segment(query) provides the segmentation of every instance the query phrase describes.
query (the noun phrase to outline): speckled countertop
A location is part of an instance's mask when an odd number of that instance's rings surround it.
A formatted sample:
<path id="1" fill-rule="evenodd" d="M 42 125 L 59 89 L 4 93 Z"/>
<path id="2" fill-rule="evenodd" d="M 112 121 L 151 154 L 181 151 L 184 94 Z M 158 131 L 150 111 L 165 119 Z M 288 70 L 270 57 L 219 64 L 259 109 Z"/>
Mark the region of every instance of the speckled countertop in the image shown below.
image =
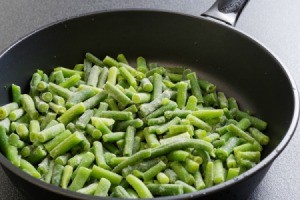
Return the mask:
<path id="1" fill-rule="evenodd" d="M 126 8 L 148 8 L 170 10 L 194 15 L 198 15 L 210 7 L 214 0 L 207 0 L 203 1 L 195 0 L 83 0 L 53 0 L 49 1 L 33 0 L 0 0 L 0 51 L 2 51 L 19 38 L 36 29 L 49 23 L 72 16 L 85 13 L 104 10 Z M 298 66 L 300 62 L 300 1 L 292 0 L 278 0 L 274 1 L 262 0 L 253 0 L 248 3 L 246 8 L 243 12 L 237 24 L 237 28 L 252 36 L 264 44 L 286 65 L 293 76 L 298 86 L 300 86 L 300 67 Z M 251 195 L 248 200 L 256 200 L 260 199 L 269 200 L 295 200 L 300 199 L 300 129 L 298 127 L 294 136 L 288 146 L 283 152 L 275 161 L 264 179 L 261 183 Z M 0 167 L 0 200 L 21 200 L 26 199 L 22 195 L 11 183 Z"/>

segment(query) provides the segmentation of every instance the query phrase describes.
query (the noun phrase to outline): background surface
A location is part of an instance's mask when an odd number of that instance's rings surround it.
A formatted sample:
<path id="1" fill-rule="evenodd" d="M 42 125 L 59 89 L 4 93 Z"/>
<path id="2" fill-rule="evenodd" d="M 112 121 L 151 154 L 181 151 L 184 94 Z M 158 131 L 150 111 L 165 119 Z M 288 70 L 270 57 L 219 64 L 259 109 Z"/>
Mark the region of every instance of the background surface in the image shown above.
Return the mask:
<path id="1" fill-rule="evenodd" d="M 211 6 L 214 0 L 207 0 L 203 1 L 197 0 L 94 0 L 53 0 L 49 1 L 33 0 L 0 0 L 0 51 L 2 51 L 21 37 L 49 23 L 66 18 L 85 13 L 104 10 L 130 8 L 148 8 L 169 10 L 198 16 Z M 255 38 L 262 43 L 268 48 L 286 65 L 293 76 L 298 87 L 300 86 L 300 67 L 298 66 L 300 62 L 300 15 L 299 11 L 300 7 L 300 1 L 290 0 L 252 0 L 248 4 L 241 15 L 236 27 Z M 300 128 L 298 127 L 294 136 L 288 146 L 278 158 L 277 158 L 262 182 L 247 200 L 269 199 L 284 200 L 293 200 L 300 199 L 300 148 L 299 144 L 300 138 Z M 0 167 L 0 199 L 3 200 L 26 200 L 11 183 Z"/>

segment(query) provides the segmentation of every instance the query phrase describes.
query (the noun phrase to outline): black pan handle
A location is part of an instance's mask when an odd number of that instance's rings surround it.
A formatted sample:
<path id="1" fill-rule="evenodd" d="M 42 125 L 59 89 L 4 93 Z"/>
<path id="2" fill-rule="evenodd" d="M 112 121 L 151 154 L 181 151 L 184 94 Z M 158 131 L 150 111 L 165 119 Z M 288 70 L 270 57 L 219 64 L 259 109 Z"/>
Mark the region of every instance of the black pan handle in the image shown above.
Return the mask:
<path id="1" fill-rule="evenodd" d="M 245 6 L 249 0 L 217 0 L 212 6 L 212 7 L 208 9 L 205 13 L 202 14 L 202 16 L 210 17 L 221 21 L 233 26 L 235 26 L 237 20 L 240 14 Z"/>

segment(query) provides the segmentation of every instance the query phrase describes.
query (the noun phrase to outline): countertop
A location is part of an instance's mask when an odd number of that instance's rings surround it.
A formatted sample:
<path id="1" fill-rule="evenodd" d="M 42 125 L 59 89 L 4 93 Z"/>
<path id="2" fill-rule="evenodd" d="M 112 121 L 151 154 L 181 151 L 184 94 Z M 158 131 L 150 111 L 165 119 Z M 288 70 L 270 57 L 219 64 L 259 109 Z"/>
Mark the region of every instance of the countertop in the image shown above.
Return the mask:
<path id="1" fill-rule="evenodd" d="M 168 10 L 191 14 L 197 16 L 211 6 L 214 0 L 207 0 L 203 1 L 195 0 L 92 0 L 53 0 L 49 1 L 33 0 L 0 0 L 0 51 L 2 51 L 21 37 L 49 23 L 62 19 L 80 14 L 97 11 L 124 8 L 148 8 Z M 252 0 L 248 4 L 241 15 L 236 27 L 246 33 L 252 36 L 262 43 L 274 53 L 288 68 L 294 78 L 297 85 L 300 86 L 300 67 L 298 66 L 300 62 L 300 36 L 299 32 L 300 20 L 300 1 L 290 0 L 278 0 L 274 1 L 266 0 Z M 293 200 L 300 199 L 300 150 L 299 146 L 300 136 L 300 130 L 298 126 L 294 136 L 287 147 L 275 161 L 267 174 L 261 183 L 251 195 L 248 200 L 257 200 L 261 199 L 268 200 Z M 23 200 L 25 199 L 19 191 L 12 184 L 0 166 L 0 200 Z"/>

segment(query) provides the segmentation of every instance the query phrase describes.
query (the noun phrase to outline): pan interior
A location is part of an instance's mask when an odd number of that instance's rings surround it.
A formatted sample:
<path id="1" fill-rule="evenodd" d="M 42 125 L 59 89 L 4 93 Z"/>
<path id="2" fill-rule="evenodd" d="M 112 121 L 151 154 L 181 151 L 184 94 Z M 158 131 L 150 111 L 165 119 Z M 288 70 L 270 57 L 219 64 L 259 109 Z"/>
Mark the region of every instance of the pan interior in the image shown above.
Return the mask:
<path id="1" fill-rule="evenodd" d="M 168 66 L 183 66 L 195 70 L 199 76 L 216 84 L 219 91 L 224 91 L 228 97 L 235 97 L 238 101 L 241 108 L 245 110 L 249 109 L 253 114 L 263 119 L 269 123 L 267 133 L 271 139 L 270 145 L 264 151 L 263 158 L 273 151 L 285 135 L 290 125 L 293 115 L 294 106 L 293 89 L 287 75 L 279 63 L 263 48 L 258 44 L 244 35 L 228 27 L 201 18 L 179 15 L 165 12 L 135 11 L 125 11 L 121 12 L 111 12 L 92 15 L 66 21 L 44 29 L 30 36 L 26 39 L 18 43 L 0 57 L 0 74 L 1 96 L 0 101 L 1 105 L 9 102 L 8 88 L 13 83 L 17 84 L 26 90 L 31 76 L 37 68 L 50 72 L 54 66 L 63 66 L 72 68 L 75 64 L 83 62 L 84 54 L 89 51 L 102 59 L 106 54 L 115 57 L 119 53 L 125 54 L 134 67 L 135 59 L 139 56 L 145 57 L 148 62 L 156 62 Z"/>

